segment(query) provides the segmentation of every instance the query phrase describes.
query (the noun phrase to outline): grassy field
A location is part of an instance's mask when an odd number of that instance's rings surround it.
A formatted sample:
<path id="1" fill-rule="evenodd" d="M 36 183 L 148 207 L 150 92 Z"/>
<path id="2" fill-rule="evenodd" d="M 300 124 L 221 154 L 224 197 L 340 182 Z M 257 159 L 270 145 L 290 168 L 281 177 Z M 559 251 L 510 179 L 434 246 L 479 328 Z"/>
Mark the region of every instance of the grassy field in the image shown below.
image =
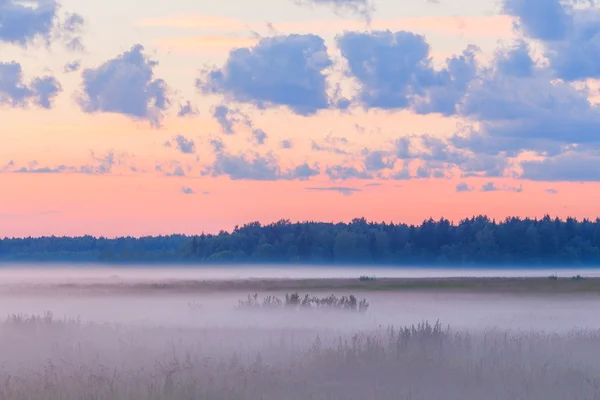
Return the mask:
<path id="1" fill-rule="evenodd" d="M 581 331 L 564 334 L 492 331 L 476 334 L 452 330 L 440 324 L 425 323 L 407 327 L 381 327 L 377 329 L 339 332 L 333 329 L 263 328 L 252 326 L 242 329 L 215 327 L 194 328 L 134 327 L 89 323 L 84 324 L 76 320 L 57 320 L 49 315 L 40 317 L 12 316 L 0 325 L 0 398 L 15 400 L 113 400 L 117 399 L 222 400 L 365 400 L 433 400 L 534 399 L 539 400 L 600 399 L 600 333 L 596 331 Z"/>
<path id="2" fill-rule="evenodd" d="M 191 293 L 230 292 L 252 293 L 285 292 L 366 292 L 382 291 L 397 292 L 452 292 L 526 294 L 600 294 L 600 278 L 587 278 L 559 277 L 555 279 L 545 278 L 379 278 L 362 280 L 358 277 L 353 279 L 270 279 L 228 280 L 165 280 L 158 282 L 131 282 L 115 280 L 111 282 L 91 283 L 68 283 L 27 286 L 9 285 L 0 287 L 0 292 L 5 293 L 13 292 L 18 293 L 29 292 L 41 294 L 48 292 L 56 293 L 115 294 Z"/>

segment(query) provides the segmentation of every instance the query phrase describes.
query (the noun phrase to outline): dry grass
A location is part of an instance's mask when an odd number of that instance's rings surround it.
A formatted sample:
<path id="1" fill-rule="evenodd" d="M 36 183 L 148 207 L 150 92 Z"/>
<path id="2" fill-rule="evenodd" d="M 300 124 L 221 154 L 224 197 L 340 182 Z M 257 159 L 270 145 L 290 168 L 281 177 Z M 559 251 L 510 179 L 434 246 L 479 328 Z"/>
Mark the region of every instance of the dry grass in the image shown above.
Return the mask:
<path id="1" fill-rule="evenodd" d="M 499 331 L 480 333 L 456 332 L 438 323 L 433 325 L 426 323 L 405 328 L 387 327 L 367 331 L 347 332 L 323 329 L 299 329 L 250 327 L 243 329 L 220 327 L 193 328 L 139 327 L 83 323 L 79 320 L 58 319 L 49 314 L 41 317 L 12 316 L 0 325 L 0 399 L 22 400 L 181 399 L 240 400 L 313 399 L 318 400 L 411 399 L 479 400 L 484 399 L 600 399 L 600 331 L 581 331 L 563 335 L 548 333 L 511 333 Z M 316 319 L 320 311 L 316 310 L 311 315 Z"/>

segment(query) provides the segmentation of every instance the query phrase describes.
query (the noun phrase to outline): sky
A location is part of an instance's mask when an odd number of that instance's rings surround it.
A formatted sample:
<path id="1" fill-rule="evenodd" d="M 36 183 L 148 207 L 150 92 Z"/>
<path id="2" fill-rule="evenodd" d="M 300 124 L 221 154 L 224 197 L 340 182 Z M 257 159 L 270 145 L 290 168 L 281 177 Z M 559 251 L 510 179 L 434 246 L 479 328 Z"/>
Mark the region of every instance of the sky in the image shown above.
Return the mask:
<path id="1" fill-rule="evenodd" d="M 253 221 L 348 221 L 358 216 L 377 221 L 414 223 L 444 217 L 456 222 L 481 213 L 500 220 L 508 216 L 597 218 L 600 211 L 600 5 L 593 0 L 412 0 L 273 0 L 206 2 L 148 0 L 142 7 L 134 0 L 87 2 L 71 0 L 0 0 L 0 237 L 89 234 L 99 236 L 213 233 Z"/>

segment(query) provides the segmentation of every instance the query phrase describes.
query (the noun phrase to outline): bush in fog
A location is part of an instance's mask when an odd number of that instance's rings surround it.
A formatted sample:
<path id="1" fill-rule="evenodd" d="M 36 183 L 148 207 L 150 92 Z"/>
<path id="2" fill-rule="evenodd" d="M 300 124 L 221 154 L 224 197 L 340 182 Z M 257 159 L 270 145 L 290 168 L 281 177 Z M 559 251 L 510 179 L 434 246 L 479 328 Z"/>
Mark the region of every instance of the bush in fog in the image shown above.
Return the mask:
<path id="1" fill-rule="evenodd" d="M 280 308 L 293 309 L 325 309 L 346 310 L 362 312 L 367 311 L 369 304 L 365 299 L 359 300 L 353 295 L 338 297 L 333 294 L 327 297 L 320 298 L 306 294 L 302 297 L 298 292 L 290 294 L 286 294 L 283 301 L 277 297 L 270 295 L 265 297 L 261 300 L 258 299 L 258 294 L 248 295 L 247 300 L 239 300 L 238 305 L 238 309 L 276 309 Z"/>
<path id="2" fill-rule="evenodd" d="M 362 281 L 375 281 L 376 279 L 375 277 L 365 276 L 360 276 L 359 280 Z"/>

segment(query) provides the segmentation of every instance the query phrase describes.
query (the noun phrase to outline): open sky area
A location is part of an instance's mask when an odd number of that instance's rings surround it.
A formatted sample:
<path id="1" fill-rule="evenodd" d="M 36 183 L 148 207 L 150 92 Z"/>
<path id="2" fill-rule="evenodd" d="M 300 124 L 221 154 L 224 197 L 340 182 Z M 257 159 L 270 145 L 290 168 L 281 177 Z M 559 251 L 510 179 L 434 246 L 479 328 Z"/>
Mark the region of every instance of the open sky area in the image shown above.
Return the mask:
<path id="1" fill-rule="evenodd" d="M 301 220 L 346 221 L 359 216 L 378 221 L 418 223 L 424 219 L 444 217 L 454 221 L 480 213 L 499 219 L 509 216 L 597 217 L 600 205 L 600 6 L 593 0 L 412 0 L 292 0 L 162 1 L 0 0 L 0 236 L 79 235 L 87 234 L 108 236 L 216 232 L 252 221 Z"/>

